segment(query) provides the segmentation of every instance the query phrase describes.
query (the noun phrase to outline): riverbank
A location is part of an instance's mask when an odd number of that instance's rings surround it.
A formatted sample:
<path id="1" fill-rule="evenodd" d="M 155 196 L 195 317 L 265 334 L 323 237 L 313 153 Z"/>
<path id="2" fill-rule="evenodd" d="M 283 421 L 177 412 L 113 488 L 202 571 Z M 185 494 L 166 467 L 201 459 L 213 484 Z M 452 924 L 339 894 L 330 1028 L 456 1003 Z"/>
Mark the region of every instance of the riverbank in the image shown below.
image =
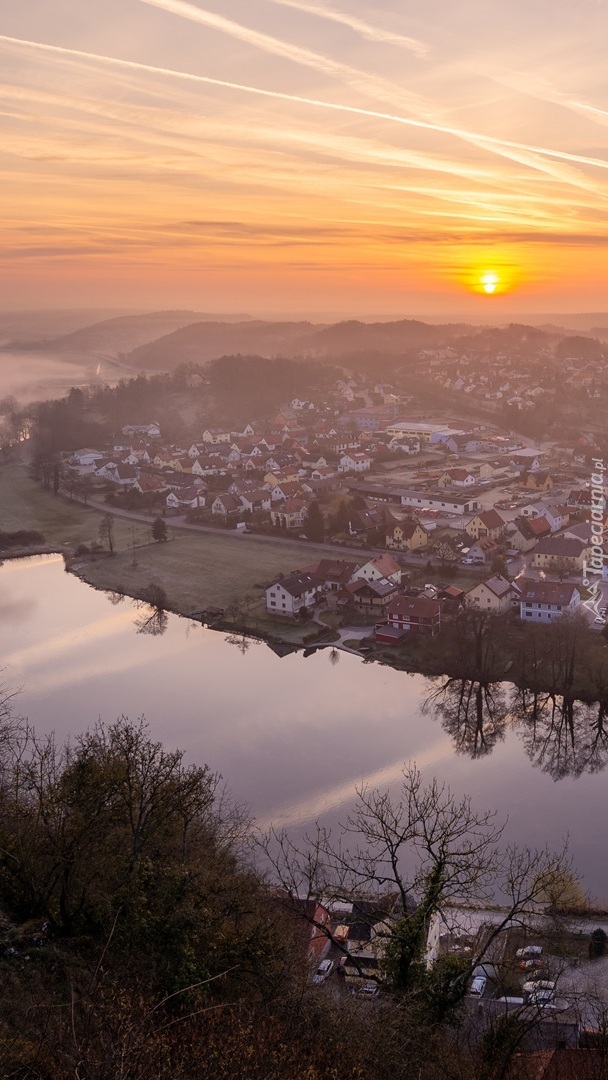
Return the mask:
<path id="1" fill-rule="evenodd" d="M 372 626 L 364 626 L 348 635 L 310 620 L 304 623 L 272 617 L 266 612 L 264 590 L 270 582 L 330 550 L 336 558 L 345 553 L 326 545 L 246 535 L 228 531 L 174 528 L 168 519 L 168 541 L 159 543 L 152 540 L 150 519 L 112 514 L 114 554 L 90 551 L 99 543 L 99 528 L 104 509 L 80 504 L 33 484 L 23 466 L 13 463 L 0 468 L 0 524 L 5 530 L 36 529 L 45 535 L 45 545 L 0 554 L 0 559 L 58 551 L 65 556 L 67 568 L 96 589 L 142 599 L 153 582 L 165 592 L 167 610 L 233 634 L 245 634 L 263 640 L 278 652 L 327 643 L 354 652 L 365 658 L 406 672 L 438 677 L 479 680 L 485 683 L 506 680 L 519 687 L 546 693 L 563 693 L 587 702 L 603 700 L 608 645 L 602 636 L 587 630 L 577 647 L 580 657 L 575 678 L 562 679 L 548 648 L 531 662 L 530 633 L 541 635 L 549 628 L 524 626 L 511 616 L 491 624 L 498 629 L 491 659 L 487 651 L 481 668 L 473 663 L 474 650 L 462 649 L 461 628 L 447 621 L 438 638 L 411 634 L 400 644 L 391 646 L 375 644 Z M 201 614 L 218 608 L 213 618 Z"/>

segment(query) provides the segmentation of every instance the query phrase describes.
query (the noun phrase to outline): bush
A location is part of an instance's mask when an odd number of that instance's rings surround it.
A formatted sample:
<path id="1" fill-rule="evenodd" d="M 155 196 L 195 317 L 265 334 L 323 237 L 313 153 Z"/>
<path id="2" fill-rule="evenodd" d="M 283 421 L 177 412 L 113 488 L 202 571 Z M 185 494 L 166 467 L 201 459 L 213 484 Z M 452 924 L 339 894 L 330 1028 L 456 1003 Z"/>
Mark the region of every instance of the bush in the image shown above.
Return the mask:
<path id="1" fill-rule="evenodd" d="M 20 530 L 13 532 L 0 531 L 0 548 L 23 547 L 45 544 L 45 536 L 39 532 L 34 530 Z"/>

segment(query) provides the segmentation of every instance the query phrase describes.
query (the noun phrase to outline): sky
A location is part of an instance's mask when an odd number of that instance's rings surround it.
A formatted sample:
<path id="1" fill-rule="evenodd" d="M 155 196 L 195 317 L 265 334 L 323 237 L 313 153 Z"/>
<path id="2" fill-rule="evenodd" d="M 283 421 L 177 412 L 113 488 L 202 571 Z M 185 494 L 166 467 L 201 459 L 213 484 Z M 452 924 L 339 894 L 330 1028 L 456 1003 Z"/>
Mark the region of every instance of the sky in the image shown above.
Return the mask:
<path id="1" fill-rule="evenodd" d="M 498 321 L 509 312 L 608 312 L 608 81 L 606 74 L 608 0 L 511 0 L 503 5 L 471 0 L 374 0 L 124 0 L 0 0 L 0 187 L 3 224 L 0 251 L 0 307 L 5 310 L 35 307 L 193 308 L 206 312 L 387 314 L 411 317 L 464 315 Z"/>

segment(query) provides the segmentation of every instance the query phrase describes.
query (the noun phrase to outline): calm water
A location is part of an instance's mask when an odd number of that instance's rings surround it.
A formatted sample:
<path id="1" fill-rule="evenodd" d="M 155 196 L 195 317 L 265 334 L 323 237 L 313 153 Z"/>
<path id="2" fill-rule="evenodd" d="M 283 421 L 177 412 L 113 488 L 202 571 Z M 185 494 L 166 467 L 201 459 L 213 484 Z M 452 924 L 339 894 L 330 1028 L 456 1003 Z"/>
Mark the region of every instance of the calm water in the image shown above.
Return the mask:
<path id="1" fill-rule="evenodd" d="M 237 643 L 176 616 L 169 616 L 164 634 L 156 636 L 136 632 L 141 613 L 129 599 L 117 604 L 64 571 L 62 558 L 50 556 L 9 562 L 0 567 L 0 664 L 6 685 L 22 688 L 16 706 L 41 732 L 54 730 L 61 740 L 102 720 L 145 715 L 154 738 L 186 750 L 190 761 L 205 762 L 223 775 L 234 795 L 248 804 L 260 823 L 284 823 L 298 830 L 318 818 L 331 825 L 346 815 L 358 780 L 384 786 L 397 783 L 403 761 L 413 758 L 425 774 L 447 780 L 457 794 L 469 793 L 479 808 L 492 808 L 509 815 L 508 838 L 523 844 L 559 846 L 568 834 L 571 851 L 592 895 L 608 900 L 608 869 L 606 851 L 608 741 L 598 707 L 577 706 L 572 714 L 546 706 L 532 718 L 529 701 L 524 712 L 508 687 L 495 687 L 493 699 L 473 700 L 468 711 L 462 708 L 459 685 L 424 707 L 438 683 L 362 661 L 343 652 L 332 665 L 329 651 L 279 658 L 262 643 Z"/>

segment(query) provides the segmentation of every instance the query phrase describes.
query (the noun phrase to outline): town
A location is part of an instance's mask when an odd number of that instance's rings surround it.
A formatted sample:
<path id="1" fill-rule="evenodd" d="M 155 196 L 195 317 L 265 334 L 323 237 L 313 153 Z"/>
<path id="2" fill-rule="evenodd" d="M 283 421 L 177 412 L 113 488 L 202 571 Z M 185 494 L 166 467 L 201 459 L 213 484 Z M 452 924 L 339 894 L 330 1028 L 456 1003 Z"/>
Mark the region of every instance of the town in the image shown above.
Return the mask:
<path id="1" fill-rule="evenodd" d="M 602 537 L 608 520 L 603 495 L 594 503 L 592 476 L 603 464 L 604 445 L 599 424 L 569 438 L 523 436 L 490 416 L 504 395 L 509 417 L 525 419 L 538 395 L 534 379 L 522 377 L 521 364 L 498 354 L 501 377 L 481 373 L 468 357 L 454 358 L 452 349 L 422 350 L 417 361 L 428 366 L 430 384 L 449 385 L 455 412 L 461 394 L 482 395 L 484 412 L 473 423 L 438 408 L 421 415 L 419 397 L 407 393 L 407 380 L 378 383 L 370 375 L 345 375 L 312 395 L 293 396 L 270 415 L 222 426 L 187 424 L 181 440 L 167 439 L 161 423 L 138 416 L 103 443 L 53 453 L 39 451 L 32 469 L 45 486 L 113 513 L 161 518 L 163 531 L 185 526 L 243 537 L 289 538 L 302 544 L 302 559 L 243 600 L 235 573 L 232 603 L 251 610 L 280 636 L 289 621 L 304 629 L 351 627 L 337 636 L 343 640 L 401 646 L 411 631 L 435 638 L 445 618 L 464 606 L 497 616 L 513 613 L 525 623 L 546 624 L 576 612 L 594 632 L 604 629 L 608 591 L 608 559 Z M 597 395 L 596 364 L 582 356 L 566 360 L 559 370 L 574 394 Z M 192 397 L 205 401 L 204 370 L 192 366 L 181 375 Z M 221 616 L 227 605 L 212 598 L 202 606 Z M 325 547 L 321 558 L 306 552 L 306 544 Z M 444 373 L 454 366 L 454 379 Z"/>

